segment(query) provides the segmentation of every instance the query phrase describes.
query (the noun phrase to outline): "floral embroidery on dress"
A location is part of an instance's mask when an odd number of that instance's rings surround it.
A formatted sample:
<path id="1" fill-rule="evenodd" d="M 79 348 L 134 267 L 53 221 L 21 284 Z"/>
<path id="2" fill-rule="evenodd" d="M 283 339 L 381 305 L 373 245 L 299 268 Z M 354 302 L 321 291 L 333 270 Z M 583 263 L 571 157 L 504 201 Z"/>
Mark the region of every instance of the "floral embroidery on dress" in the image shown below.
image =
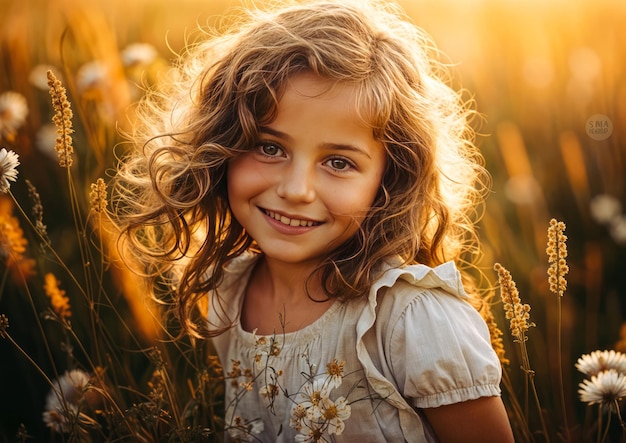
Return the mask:
<path id="1" fill-rule="evenodd" d="M 301 355 L 308 367 L 308 372 L 302 372 L 303 382 L 298 391 L 294 393 L 288 391 L 281 383 L 282 369 L 275 367 L 273 358 L 280 355 L 282 348 L 282 340 L 278 337 L 257 336 L 254 330 L 254 369 L 243 369 L 239 361 L 232 361 L 232 369 L 228 374 L 232 386 L 236 391 L 233 401 L 227 406 L 226 417 L 226 428 L 231 439 L 237 442 L 255 441 L 255 436 L 265 431 L 262 419 L 241 416 L 237 412 L 237 405 L 244 395 L 258 387 L 259 394 L 266 402 L 267 408 L 274 414 L 274 401 L 281 396 L 293 403 L 291 407 L 289 426 L 299 433 L 295 437 L 296 442 L 330 442 L 332 435 L 341 435 L 345 428 L 345 421 L 349 419 L 351 414 L 350 402 L 343 396 L 333 396 L 333 391 L 341 386 L 344 381 L 344 361 L 340 361 L 336 358 L 326 364 L 326 372 L 317 372 L 316 364 L 311 364 L 307 352 Z"/>

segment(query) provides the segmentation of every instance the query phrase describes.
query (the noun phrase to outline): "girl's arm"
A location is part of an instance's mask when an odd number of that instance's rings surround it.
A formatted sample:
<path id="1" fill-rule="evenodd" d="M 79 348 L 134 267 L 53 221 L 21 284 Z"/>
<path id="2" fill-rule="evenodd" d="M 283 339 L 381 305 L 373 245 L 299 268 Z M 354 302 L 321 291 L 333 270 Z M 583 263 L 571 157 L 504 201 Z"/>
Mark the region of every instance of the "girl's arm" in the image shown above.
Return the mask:
<path id="1" fill-rule="evenodd" d="M 442 443 L 470 443 L 474 442 L 487 443 L 513 443 L 514 439 L 506 411 L 500 397 L 483 397 L 481 398 L 434 408 L 427 408 L 422 410 L 428 420 L 438 439 Z"/>

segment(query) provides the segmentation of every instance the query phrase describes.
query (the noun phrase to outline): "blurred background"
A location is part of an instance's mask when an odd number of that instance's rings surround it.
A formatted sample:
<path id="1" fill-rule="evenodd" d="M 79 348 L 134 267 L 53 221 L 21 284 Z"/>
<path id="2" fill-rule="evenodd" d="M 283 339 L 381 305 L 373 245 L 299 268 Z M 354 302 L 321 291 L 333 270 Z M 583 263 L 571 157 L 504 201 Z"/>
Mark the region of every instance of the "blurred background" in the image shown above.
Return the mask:
<path id="1" fill-rule="evenodd" d="M 400 0 L 401 7 L 431 36 L 453 64 L 454 84 L 463 87 L 482 117 L 474 122 L 493 183 L 480 225 L 484 287 L 495 285 L 494 262 L 509 268 L 536 325 L 528 334 L 529 356 L 549 425 L 556 429 L 564 422 L 555 387 L 560 359 L 563 365 L 568 422 L 575 440 L 585 419 L 586 407 L 578 401 L 577 390 L 582 377 L 573 366 L 580 355 L 599 349 L 626 350 L 626 190 L 624 173 L 626 154 L 626 2 L 622 0 Z M 66 226 L 69 204 L 63 193 L 64 173 L 50 154 L 50 109 L 46 85 L 41 86 L 41 66 L 54 69 L 66 85 L 76 116 L 75 148 L 78 154 L 77 177 L 85 195 L 91 182 L 110 173 L 119 130 L 127 127 L 132 103 L 142 94 L 138 84 L 153 84 L 168 68 L 187 40 L 196 38 L 198 26 L 218 26 L 242 2 L 221 0 L 0 0 L 0 95 L 11 90 L 25 97 L 29 113 L 18 130 L 2 134 L 2 146 L 20 154 L 20 178 L 10 189 L 25 202 L 29 196 L 22 180 L 28 178 L 37 188 L 44 203 L 50 236 L 61 241 L 61 252 L 71 259 L 74 245 L 68 238 L 74 226 Z M 0 441 L 13 441 L 19 423 L 25 423 L 33 435 L 42 435 L 41 413 L 47 388 L 23 357 L 0 338 Z M 564 221 L 568 238 L 568 288 L 562 299 L 562 355 L 557 355 L 557 299 L 548 291 L 546 245 L 549 219 Z M 7 282 L 0 299 L 0 312 L 10 314 L 12 336 L 34 354 L 42 353 L 28 318 L 32 309 L 20 298 L 24 295 Z M 493 310 L 504 337 L 510 365 L 506 369 L 514 381 L 522 380 L 516 346 L 511 341 L 500 303 Z M 116 289 L 128 309 L 128 320 L 135 323 L 149 343 L 151 333 L 129 296 Z M 0 104 L 0 119 L 7 118 Z"/>

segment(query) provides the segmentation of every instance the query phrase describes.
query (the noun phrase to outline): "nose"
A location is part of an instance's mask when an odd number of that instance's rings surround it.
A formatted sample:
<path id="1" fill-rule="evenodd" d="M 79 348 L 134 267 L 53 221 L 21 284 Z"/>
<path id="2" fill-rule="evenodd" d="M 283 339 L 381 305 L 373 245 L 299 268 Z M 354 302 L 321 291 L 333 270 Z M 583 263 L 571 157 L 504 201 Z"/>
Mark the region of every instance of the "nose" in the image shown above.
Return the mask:
<path id="1" fill-rule="evenodd" d="M 276 193 L 282 198 L 297 203 L 311 203 L 316 197 L 315 186 L 314 167 L 306 164 L 299 164 L 295 162 L 285 166 L 280 175 Z"/>

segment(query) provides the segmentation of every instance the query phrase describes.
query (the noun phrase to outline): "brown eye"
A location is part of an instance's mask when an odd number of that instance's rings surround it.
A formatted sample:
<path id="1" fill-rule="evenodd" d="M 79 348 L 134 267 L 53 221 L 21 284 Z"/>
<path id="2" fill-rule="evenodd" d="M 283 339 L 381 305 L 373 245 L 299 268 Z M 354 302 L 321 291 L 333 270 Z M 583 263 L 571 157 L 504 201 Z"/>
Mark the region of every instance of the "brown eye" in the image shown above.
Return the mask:
<path id="1" fill-rule="evenodd" d="M 278 155 L 283 151 L 280 147 L 275 144 L 269 143 L 267 143 L 260 146 L 260 149 L 264 155 L 270 156 L 273 157 Z"/>
<path id="2" fill-rule="evenodd" d="M 328 160 L 327 165 L 333 169 L 337 171 L 345 171 L 349 169 L 352 165 L 348 160 L 341 158 L 333 158 Z"/>

